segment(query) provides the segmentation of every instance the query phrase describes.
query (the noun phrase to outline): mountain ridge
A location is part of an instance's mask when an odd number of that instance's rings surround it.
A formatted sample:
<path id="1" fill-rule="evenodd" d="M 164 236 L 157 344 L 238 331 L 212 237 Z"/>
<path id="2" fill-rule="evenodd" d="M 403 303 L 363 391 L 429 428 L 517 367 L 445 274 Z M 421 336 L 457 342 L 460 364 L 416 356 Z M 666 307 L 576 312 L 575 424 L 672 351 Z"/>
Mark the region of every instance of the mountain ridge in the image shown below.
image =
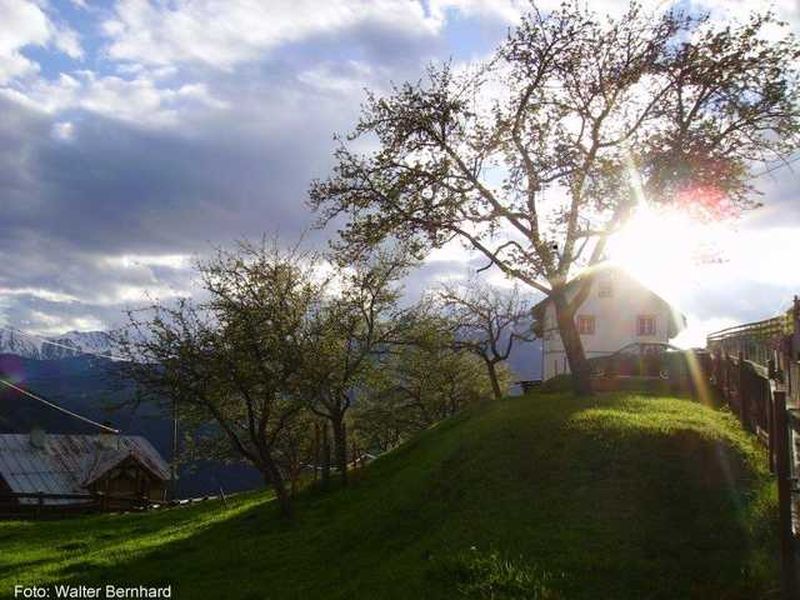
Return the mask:
<path id="1" fill-rule="evenodd" d="M 110 356 L 114 354 L 114 344 L 110 333 L 103 331 L 70 331 L 63 334 L 52 336 L 36 336 L 23 333 L 15 329 L 7 328 L 0 328 L 0 354 L 10 354 L 34 360 L 55 360 L 88 354 L 93 355 Z"/>

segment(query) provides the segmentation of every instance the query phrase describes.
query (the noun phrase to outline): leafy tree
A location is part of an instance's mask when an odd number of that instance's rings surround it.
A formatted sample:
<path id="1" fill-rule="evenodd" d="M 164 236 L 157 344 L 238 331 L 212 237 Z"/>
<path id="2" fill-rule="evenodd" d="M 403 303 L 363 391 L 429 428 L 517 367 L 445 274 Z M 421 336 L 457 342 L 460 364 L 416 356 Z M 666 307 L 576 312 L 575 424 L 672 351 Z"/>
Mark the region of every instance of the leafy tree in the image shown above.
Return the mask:
<path id="1" fill-rule="evenodd" d="M 302 386 L 313 412 L 327 421 L 332 432 L 335 460 L 342 482 L 347 483 L 348 445 L 346 417 L 357 395 L 364 390 L 372 373 L 378 366 L 378 358 L 398 332 L 397 303 L 400 296 L 398 281 L 406 272 L 409 265 L 408 258 L 401 253 L 379 252 L 349 265 L 338 273 L 338 290 L 331 290 L 310 323 L 302 380 Z"/>
<path id="2" fill-rule="evenodd" d="M 492 387 L 487 371 L 479 358 L 468 351 L 456 348 L 452 334 L 446 323 L 429 315 L 417 316 L 404 332 L 404 342 L 394 345 L 394 350 L 385 356 L 381 369 L 377 371 L 367 394 L 355 408 L 357 434 L 364 446 L 379 451 L 386 451 L 411 435 L 457 413 L 467 405 L 492 397 Z M 497 371 L 499 383 L 503 388 L 507 385 L 507 372 L 500 366 Z"/>
<path id="3" fill-rule="evenodd" d="M 296 250 L 281 251 L 276 242 L 257 245 L 243 243 L 234 251 L 220 250 L 212 259 L 197 266 L 207 298 L 197 304 L 184 299 L 175 305 L 155 304 L 147 313 L 131 313 L 128 331 L 119 342 L 130 360 L 126 374 L 137 382 L 141 395 L 176 404 L 183 426 L 195 431 L 208 452 L 238 457 L 252 464 L 275 491 L 281 511 L 288 516 L 292 513 L 291 494 L 286 482 L 296 479 L 302 434 L 306 421 L 306 406 L 298 389 L 304 360 L 309 319 L 318 308 L 325 285 L 314 273 L 314 257 Z"/>
<path id="4" fill-rule="evenodd" d="M 454 343 L 457 348 L 466 349 L 480 358 L 485 364 L 495 399 L 500 400 L 505 393 L 498 371 L 501 365 L 507 361 L 516 342 L 531 340 L 531 316 L 529 303 L 522 299 L 518 285 L 507 291 L 483 284 L 477 279 L 473 278 L 464 286 L 443 285 L 437 294 L 437 298 L 453 331 Z"/>
<path id="5" fill-rule="evenodd" d="M 565 286 L 577 267 L 590 267 L 604 259 L 606 241 L 625 221 L 644 194 L 653 203 L 677 204 L 714 218 L 756 205 L 751 176 L 762 162 L 785 159 L 798 148 L 798 44 L 791 35 L 778 40 L 768 35 L 778 23 L 771 14 L 755 14 L 742 24 L 725 24 L 673 11 L 651 15 L 634 2 L 622 18 L 602 20 L 577 2 L 546 13 L 533 7 L 492 58 L 473 72 L 457 74 L 450 65 L 429 67 L 427 81 L 401 84 L 385 97 L 369 94 L 354 132 L 338 147 L 333 175 L 310 186 L 311 204 L 325 222 L 348 217 L 340 231 L 339 250 L 352 256 L 394 237 L 422 253 L 457 239 L 486 258 L 490 266 L 548 296 L 555 305 L 558 324 L 577 393 L 591 393 L 590 372 L 573 316 L 589 292 L 590 277 L 570 295 Z M 377 149 L 362 154 L 348 144 L 357 138 L 366 138 Z"/>

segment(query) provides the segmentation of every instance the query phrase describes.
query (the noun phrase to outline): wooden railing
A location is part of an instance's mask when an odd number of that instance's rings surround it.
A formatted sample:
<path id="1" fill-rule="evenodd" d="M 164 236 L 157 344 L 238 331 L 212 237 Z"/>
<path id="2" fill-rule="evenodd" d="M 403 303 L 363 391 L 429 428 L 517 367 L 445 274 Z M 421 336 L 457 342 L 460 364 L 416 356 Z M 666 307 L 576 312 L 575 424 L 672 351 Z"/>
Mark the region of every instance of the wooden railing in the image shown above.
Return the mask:
<path id="1" fill-rule="evenodd" d="M 777 317 L 726 329 L 710 335 L 707 340 L 707 351 L 702 362 L 707 378 L 723 400 L 737 416 L 745 429 L 757 435 L 766 447 L 771 471 L 776 475 L 779 504 L 783 598 L 800 598 L 796 558 L 798 542 L 798 528 L 795 523 L 800 523 L 800 465 L 797 448 L 800 437 L 800 298 L 795 297 L 792 309 Z"/>
<path id="2" fill-rule="evenodd" d="M 719 342 L 733 338 L 739 338 L 743 336 L 766 337 L 790 333 L 792 328 L 790 314 L 779 315 L 779 316 L 755 322 L 735 326 L 718 331 L 711 334 L 707 338 L 710 343 Z"/>

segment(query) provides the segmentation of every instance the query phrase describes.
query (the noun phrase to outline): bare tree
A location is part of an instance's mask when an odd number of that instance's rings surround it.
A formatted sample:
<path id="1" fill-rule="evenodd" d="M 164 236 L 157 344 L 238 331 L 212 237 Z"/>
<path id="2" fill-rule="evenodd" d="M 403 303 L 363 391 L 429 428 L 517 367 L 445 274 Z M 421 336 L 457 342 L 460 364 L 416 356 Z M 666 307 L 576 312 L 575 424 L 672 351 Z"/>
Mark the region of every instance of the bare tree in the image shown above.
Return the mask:
<path id="1" fill-rule="evenodd" d="M 453 331 L 453 342 L 457 348 L 466 349 L 478 356 L 485 364 L 495 399 L 500 401 L 506 392 L 498 372 L 498 366 L 508 360 L 516 342 L 532 340 L 530 304 L 521 297 L 519 287 L 515 285 L 507 291 L 481 283 L 477 278 L 472 278 L 464 286 L 443 285 L 437 294 L 437 298 Z"/>
<path id="2" fill-rule="evenodd" d="M 577 269 L 603 261 L 607 238 L 620 228 L 644 194 L 653 203 L 686 203 L 712 216 L 756 206 L 750 177 L 761 162 L 784 160 L 798 148 L 798 45 L 792 35 L 774 42 L 766 33 L 777 21 L 771 14 L 754 15 L 743 24 L 727 25 L 673 11 L 650 15 L 634 2 L 622 18 L 602 20 L 577 2 L 546 13 L 534 6 L 493 57 L 474 72 L 456 74 L 451 66 L 429 67 L 427 81 L 400 85 L 385 97 L 369 94 L 354 132 L 339 145 L 333 175 L 311 185 L 311 205 L 324 223 L 347 216 L 337 247 L 352 256 L 393 237 L 420 252 L 458 240 L 484 257 L 490 266 L 548 296 L 555 305 L 559 330 L 578 394 L 591 393 L 590 370 L 573 317 L 589 292 L 590 278 L 568 294 L 567 282 Z M 359 137 L 377 143 L 377 149 L 363 154 L 348 144 Z"/>

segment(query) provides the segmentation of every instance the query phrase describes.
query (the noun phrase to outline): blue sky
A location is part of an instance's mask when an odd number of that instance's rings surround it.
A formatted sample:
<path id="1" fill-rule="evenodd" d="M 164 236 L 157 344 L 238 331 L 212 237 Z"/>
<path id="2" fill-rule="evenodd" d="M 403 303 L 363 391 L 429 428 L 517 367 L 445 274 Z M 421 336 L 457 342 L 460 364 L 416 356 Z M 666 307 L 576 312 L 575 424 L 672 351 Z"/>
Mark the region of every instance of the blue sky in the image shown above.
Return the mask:
<path id="1" fill-rule="evenodd" d="M 120 322 L 123 309 L 155 297 L 164 299 L 192 292 L 191 260 L 216 244 L 277 231 L 291 239 L 312 222 L 303 200 L 310 179 L 326 175 L 331 165 L 332 134 L 349 130 L 355 122 L 364 87 L 383 91 L 393 82 L 419 78 L 426 62 L 452 59 L 458 63 L 482 59 L 498 44 L 526 4 L 515 0 L 270 0 L 176 0 L 160 2 L 141 0 L 0 0 L 0 267 L 0 322 L 40 333 L 108 328 Z M 700 329 L 770 315 L 800 291 L 800 275 L 793 273 L 786 254 L 800 249 L 800 210 L 797 203 L 798 175 L 790 170 L 762 179 L 766 208 L 736 224 L 736 249 L 718 270 L 695 272 L 676 293 L 682 308 Z M 463 252 L 441 252 L 408 283 L 416 291 L 442 277 L 467 273 Z M 767 5 L 731 0 L 714 4 L 720 15 Z M 799 9 L 793 0 L 774 3 L 776 11 L 797 26 Z M 606 0 L 591 5 L 613 14 L 623 3 Z"/>

